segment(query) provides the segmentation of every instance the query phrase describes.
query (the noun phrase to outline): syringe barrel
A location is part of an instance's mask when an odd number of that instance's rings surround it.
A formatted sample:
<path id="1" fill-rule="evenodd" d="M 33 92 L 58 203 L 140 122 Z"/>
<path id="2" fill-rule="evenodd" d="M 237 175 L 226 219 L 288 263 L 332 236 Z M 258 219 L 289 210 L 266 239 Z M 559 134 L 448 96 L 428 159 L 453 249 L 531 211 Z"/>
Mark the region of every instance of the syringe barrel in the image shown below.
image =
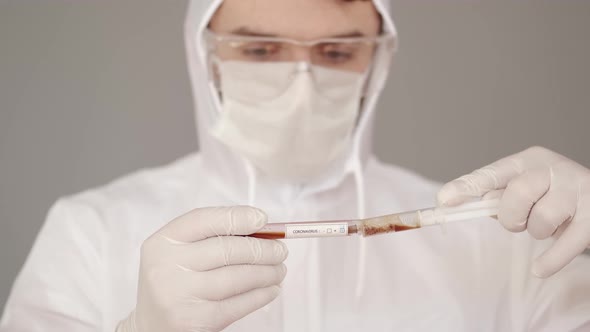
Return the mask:
<path id="1" fill-rule="evenodd" d="M 485 217 L 497 216 L 499 202 L 498 198 L 493 200 L 486 200 L 473 202 L 454 207 L 442 207 L 423 210 L 419 211 L 420 221 L 421 226 L 428 226 L 440 224 L 448 222 L 459 221 L 474 219 Z"/>

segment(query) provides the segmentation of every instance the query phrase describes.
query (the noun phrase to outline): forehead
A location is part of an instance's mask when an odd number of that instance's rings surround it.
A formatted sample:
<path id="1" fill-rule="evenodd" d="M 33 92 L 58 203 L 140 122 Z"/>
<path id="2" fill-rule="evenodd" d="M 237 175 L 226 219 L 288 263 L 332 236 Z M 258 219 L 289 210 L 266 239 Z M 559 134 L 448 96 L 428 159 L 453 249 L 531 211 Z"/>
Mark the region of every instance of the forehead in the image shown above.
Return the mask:
<path id="1" fill-rule="evenodd" d="M 380 28 L 380 17 L 372 1 L 316 0 L 225 0 L 212 18 L 209 27 L 216 32 L 230 33 L 239 29 L 244 29 L 260 33 L 303 40 L 342 35 L 355 31 L 371 36 L 378 35 Z"/>

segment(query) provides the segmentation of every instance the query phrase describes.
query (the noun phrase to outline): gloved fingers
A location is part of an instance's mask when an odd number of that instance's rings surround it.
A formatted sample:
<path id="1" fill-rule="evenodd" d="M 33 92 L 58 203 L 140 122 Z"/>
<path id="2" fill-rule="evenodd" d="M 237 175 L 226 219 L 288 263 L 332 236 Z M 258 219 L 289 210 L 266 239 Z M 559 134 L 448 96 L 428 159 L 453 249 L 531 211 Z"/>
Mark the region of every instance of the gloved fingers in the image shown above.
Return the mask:
<path id="1" fill-rule="evenodd" d="M 454 206 L 463 203 L 472 198 L 480 197 L 493 190 L 501 189 L 505 188 L 512 179 L 528 170 L 546 167 L 565 158 L 557 153 L 541 147 L 532 147 L 525 150 L 499 160 L 489 165 L 463 176 L 444 185 L 438 194 L 438 204 L 442 206 Z"/>
<path id="2" fill-rule="evenodd" d="M 554 190 L 550 190 L 533 206 L 528 219 L 527 228 L 528 232 L 535 238 L 540 240 L 545 239 L 555 234 L 556 230 L 565 222 L 571 219 L 576 212 L 576 205 L 577 199 L 576 194 L 570 191 Z"/>
<path id="3" fill-rule="evenodd" d="M 437 197 L 439 205 L 444 206 L 455 206 L 465 202 L 471 198 L 480 197 L 491 191 L 505 188 L 509 180 L 520 174 L 522 171 L 521 167 L 510 157 L 507 157 L 475 171 L 445 184 L 439 192 Z"/>
<path id="4" fill-rule="evenodd" d="M 575 215 L 568 227 L 563 230 L 563 232 L 553 245 L 534 261 L 532 269 L 532 273 L 538 277 L 542 278 L 546 278 L 556 273 L 572 261 L 576 257 L 584 251 L 590 243 L 590 218 L 581 219 Z"/>
<path id="5" fill-rule="evenodd" d="M 185 275 L 184 279 L 192 277 L 192 281 L 187 279 L 185 282 L 192 282 L 192 286 L 186 291 L 192 295 L 200 299 L 212 301 L 220 301 L 255 289 L 264 288 L 275 285 L 279 285 L 285 277 L 287 270 L 284 264 L 271 266 L 267 265 L 233 265 L 205 272 Z"/>
<path id="6" fill-rule="evenodd" d="M 567 220 L 560 225 L 555 232 L 554 232 L 552 237 L 556 239 L 559 238 L 571 223 L 571 219 L 569 220 Z"/>
<path id="7" fill-rule="evenodd" d="M 218 312 L 221 317 L 228 317 L 232 322 L 238 320 L 270 303 L 279 295 L 281 290 L 280 286 L 274 285 L 269 287 L 255 289 L 245 293 L 237 295 L 222 301 L 218 302 Z"/>
<path id="8" fill-rule="evenodd" d="M 486 200 L 499 199 L 502 197 L 505 190 L 506 189 L 500 189 L 498 190 L 493 190 L 483 195 L 482 200 Z M 498 216 L 496 215 L 491 217 L 497 220 L 498 218 Z"/>
<path id="9" fill-rule="evenodd" d="M 209 301 L 192 298 L 184 294 L 178 296 L 182 296 L 183 305 L 170 308 L 161 312 L 154 312 L 159 320 L 165 320 L 166 329 L 150 326 L 155 331 L 221 331 L 231 324 L 271 302 L 280 294 L 280 287 L 275 285 L 268 287 L 255 289 L 221 301 Z M 128 325 L 133 327 L 132 331 L 136 331 L 134 322 L 132 322 Z M 191 305 L 195 303 L 202 304 L 197 306 Z M 144 330 L 142 330 L 136 329 L 140 332 Z"/>
<path id="10" fill-rule="evenodd" d="M 171 243 L 176 244 L 195 242 L 211 237 L 225 235 L 246 235 L 254 233 L 265 225 L 267 221 L 267 217 L 265 213 L 256 208 L 245 206 L 234 206 L 232 207 L 224 207 L 202 208 L 193 210 L 175 219 L 160 230 L 157 234 L 166 239 Z"/>
<path id="11" fill-rule="evenodd" d="M 499 190 L 494 190 L 490 191 L 483 195 L 482 200 L 487 200 L 498 199 L 502 197 L 505 190 L 506 189 L 497 189 Z"/>
<path id="12" fill-rule="evenodd" d="M 229 265 L 256 264 L 261 265 L 276 265 L 281 263 L 288 257 L 288 250 L 286 245 L 280 241 L 237 236 L 222 236 L 214 238 L 209 238 L 198 242 L 185 245 L 175 246 L 167 257 L 174 257 L 174 263 L 185 269 L 196 271 L 206 271 Z"/>
<path id="13" fill-rule="evenodd" d="M 509 182 L 500 201 L 499 206 L 498 221 L 508 230 L 514 232 L 520 232 L 526 229 L 529 215 L 533 206 L 549 189 L 551 179 L 550 170 L 546 168 L 528 171 Z"/>

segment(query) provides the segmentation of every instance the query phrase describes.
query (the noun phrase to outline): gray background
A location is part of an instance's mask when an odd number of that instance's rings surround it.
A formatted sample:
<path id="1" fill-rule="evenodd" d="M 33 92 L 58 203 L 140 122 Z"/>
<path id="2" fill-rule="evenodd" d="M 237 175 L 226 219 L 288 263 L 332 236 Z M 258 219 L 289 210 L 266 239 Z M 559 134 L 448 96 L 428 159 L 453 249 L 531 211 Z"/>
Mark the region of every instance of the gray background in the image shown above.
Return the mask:
<path id="1" fill-rule="evenodd" d="M 51 203 L 60 196 L 98 185 L 139 168 L 164 164 L 196 148 L 190 92 L 181 33 L 186 1 L 117 0 L 87 1 L 0 0 L 0 310 Z M 414 169 L 432 178 L 444 181 L 534 144 L 550 147 L 590 166 L 590 65 L 590 1 L 501 1 L 436 1 L 396 0 L 395 16 L 402 38 L 392 77 L 382 99 L 376 138 L 378 155 L 384 160 Z"/>

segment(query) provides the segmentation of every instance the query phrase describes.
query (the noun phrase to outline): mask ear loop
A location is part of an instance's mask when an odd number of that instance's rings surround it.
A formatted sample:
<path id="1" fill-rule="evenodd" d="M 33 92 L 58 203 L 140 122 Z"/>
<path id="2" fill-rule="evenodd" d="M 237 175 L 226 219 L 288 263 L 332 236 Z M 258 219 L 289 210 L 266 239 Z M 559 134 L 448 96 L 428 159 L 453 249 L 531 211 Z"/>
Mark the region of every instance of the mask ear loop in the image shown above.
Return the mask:
<path id="1" fill-rule="evenodd" d="M 221 77 L 219 71 L 219 62 L 221 61 L 217 56 L 211 55 L 211 51 L 207 57 L 207 74 L 209 78 L 209 85 L 213 91 L 214 98 L 215 102 L 216 110 L 219 113 L 221 110 L 221 102 L 222 98 L 221 83 Z"/>
<path id="2" fill-rule="evenodd" d="M 353 174 L 356 185 L 357 193 L 357 218 L 362 219 L 366 217 L 366 209 L 365 184 L 362 167 L 360 159 L 356 159 L 354 167 Z M 359 237 L 359 251 L 357 282 L 355 292 L 357 303 L 360 303 L 360 299 L 364 290 L 366 279 L 366 266 L 367 246 L 365 237 Z"/>
<path id="3" fill-rule="evenodd" d="M 215 57 L 211 57 L 210 64 L 209 63 L 210 69 L 210 75 L 213 86 L 215 87 L 218 92 L 219 95 L 221 95 L 221 78 L 219 70 L 219 59 Z"/>

